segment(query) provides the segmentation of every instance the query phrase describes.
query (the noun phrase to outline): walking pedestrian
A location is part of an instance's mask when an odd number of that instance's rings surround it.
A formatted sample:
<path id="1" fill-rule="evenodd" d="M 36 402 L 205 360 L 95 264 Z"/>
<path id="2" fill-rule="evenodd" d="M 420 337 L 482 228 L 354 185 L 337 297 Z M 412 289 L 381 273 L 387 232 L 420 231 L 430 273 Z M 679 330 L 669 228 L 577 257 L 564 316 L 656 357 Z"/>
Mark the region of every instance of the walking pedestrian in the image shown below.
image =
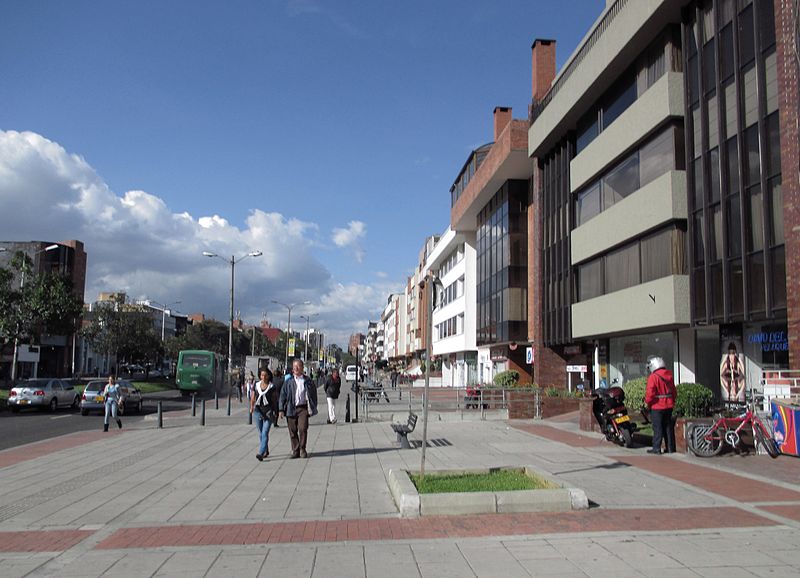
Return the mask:
<path id="1" fill-rule="evenodd" d="M 254 388 L 256 382 L 254 374 L 253 375 L 252 370 L 247 377 L 246 382 L 246 392 L 248 403 L 252 400 Z"/>
<path id="2" fill-rule="evenodd" d="M 114 375 L 110 375 L 103 392 L 105 410 L 104 417 L 104 427 L 103 431 L 107 432 L 109 428 L 109 417 L 112 416 L 116 421 L 118 428 L 122 429 L 122 423 L 118 416 L 118 408 L 122 405 L 123 401 L 121 392 L 119 386 L 116 382 Z"/>
<path id="3" fill-rule="evenodd" d="M 260 374 L 260 381 L 255 385 L 250 402 L 250 409 L 256 428 L 259 433 L 259 451 L 255 457 L 260 461 L 269 456 L 268 446 L 269 438 L 269 432 L 271 425 L 277 421 L 279 398 L 279 388 L 273 384 L 273 375 L 269 369 L 263 369 Z"/>
<path id="4" fill-rule="evenodd" d="M 398 378 L 398 372 L 396 368 L 392 368 L 392 371 L 390 372 L 391 388 L 396 390 Z"/>
<path id="5" fill-rule="evenodd" d="M 335 402 L 339 397 L 341 386 L 341 379 L 337 370 L 333 370 L 332 374 L 327 379 L 325 383 L 324 389 L 326 396 L 328 407 L 328 424 L 335 424 L 337 420 L 335 413 Z"/>
<path id="6" fill-rule="evenodd" d="M 665 453 L 675 453 L 675 438 L 674 425 L 672 421 L 672 414 L 677 394 L 672 372 L 666 369 L 664 360 L 660 357 L 652 357 L 648 359 L 647 367 L 649 374 L 646 388 L 645 403 L 650 410 L 650 417 L 653 427 L 653 445 L 647 452 L 653 454 L 662 454 L 662 439 L 666 446 Z"/>
<path id="7" fill-rule="evenodd" d="M 317 414 L 317 394 L 316 387 L 308 377 L 304 375 L 304 365 L 302 360 L 295 358 L 292 368 L 292 375 L 285 380 L 279 397 L 279 417 L 286 416 L 291 444 L 291 458 L 308 458 L 306 447 L 309 417 Z"/>

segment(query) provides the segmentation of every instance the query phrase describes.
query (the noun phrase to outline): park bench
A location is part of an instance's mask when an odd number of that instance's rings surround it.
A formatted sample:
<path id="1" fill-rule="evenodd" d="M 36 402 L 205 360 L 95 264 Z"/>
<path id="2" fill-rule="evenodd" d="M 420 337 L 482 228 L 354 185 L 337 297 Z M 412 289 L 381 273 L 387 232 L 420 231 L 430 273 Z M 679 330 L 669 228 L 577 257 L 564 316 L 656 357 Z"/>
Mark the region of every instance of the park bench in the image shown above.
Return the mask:
<path id="1" fill-rule="evenodd" d="M 413 433 L 417 422 L 418 416 L 412 412 L 408 412 L 410 413 L 406 424 L 398 423 L 394 423 L 390 425 L 397 435 L 397 440 L 400 444 L 401 448 L 406 449 L 410 449 L 411 447 L 407 437 L 409 433 Z"/>

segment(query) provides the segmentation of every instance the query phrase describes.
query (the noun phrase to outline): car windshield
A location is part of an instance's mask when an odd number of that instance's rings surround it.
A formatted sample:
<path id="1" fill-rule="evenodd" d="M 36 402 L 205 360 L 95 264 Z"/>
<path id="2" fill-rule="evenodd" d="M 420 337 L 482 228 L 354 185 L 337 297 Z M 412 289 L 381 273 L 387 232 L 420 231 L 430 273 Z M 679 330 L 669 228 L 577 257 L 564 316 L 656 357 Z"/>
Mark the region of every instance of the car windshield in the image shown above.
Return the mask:
<path id="1" fill-rule="evenodd" d="M 85 392 L 102 392 L 105 386 L 105 382 L 90 382 L 85 388 Z"/>

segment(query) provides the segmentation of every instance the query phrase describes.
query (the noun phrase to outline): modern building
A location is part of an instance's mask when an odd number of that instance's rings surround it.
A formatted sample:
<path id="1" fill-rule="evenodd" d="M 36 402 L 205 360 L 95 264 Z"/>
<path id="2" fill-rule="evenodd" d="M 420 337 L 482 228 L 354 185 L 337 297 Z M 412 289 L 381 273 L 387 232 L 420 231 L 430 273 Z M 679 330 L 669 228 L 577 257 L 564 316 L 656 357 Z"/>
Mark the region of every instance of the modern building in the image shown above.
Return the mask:
<path id="1" fill-rule="evenodd" d="M 26 242 L 0 241 L 0 267 L 8 267 L 11 260 L 19 251 L 24 253 L 32 260 L 32 274 L 58 273 L 70 279 L 74 293 L 82 302 L 84 298 L 87 263 L 87 256 L 82 242 L 77 240 L 58 242 L 34 241 Z M 18 377 L 43 376 L 68 377 L 76 373 L 77 334 L 67 335 L 41 335 L 38 344 L 20 344 L 18 351 Z M 14 352 L 10 350 L 0 352 L 0 376 L 9 376 Z M 18 288 L 23 279 L 19 277 L 14 280 L 14 286 Z"/>
<path id="2" fill-rule="evenodd" d="M 531 261 L 529 335 L 535 349 L 535 380 L 548 385 L 580 380 L 595 385 L 619 383 L 645 375 L 648 355 L 660 355 L 674 371 L 678 382 L 700 382 L 720 392 L 720 361 L 732 346 L 742 360 L 748 385 L 756 385 L 763 369 L 789 368 L 790 356 L 800 361 L 800 303 L 797 299 L 797 246 L 798 242 L 797 77 L 795 3 L 781 0 L 611 0 L 555 78 L 555 42 L 538 40 L 533 47 L 533 98 L 527 148 L 534 165 L 531 210 L 529 214 Z M 587 369 L 568 376 L 566 366 Z"/>
<path id="3" fill-rule="evenodd" d="M 428 300 L 426 288 L 425 266 L 428 256 L 433 250 L 439 238 L 435 234 L 426 239 L 419 253 L 417 264 L 413 273 L 408 279 L 405 293 L 406 309 L 406 332 L 405 357 L 407 370 L 411 373 L 417 373 L 425 356 L 428 336 Z"/>
<path id="4" fill-rule="evenodd" d="M 447 387 L 464 387 L 478 382 L 478 354 L 476 346 L 476 255 L 474 234 L 457 234 L 449 227 L 438 240 L 426 263 L 426 270 L 432 271 L 438 281 L 433 317 L 432 355 L 441 360 L 442 376 L 441 385 Z"/>
<path id="5" fill-rule="evenodd" d="M 381 319 L 384 329 L 384 359 L 395 365 L 399 365 L 404 362 L 406 318 L 405 293 L 390 294 L 387 300 L 387 304 L 382 314 Z"/>
<path id="6" fill-rule="evenodd" d="M 496 373 L 510 369 L 518 370 L 522 382 L 530 381 L 531 366 L 526 363 L 524 346 L 528 339 L 528 240 L 528 203 L 531 166 L 528 156 L 528 120 L 513 120 L 512 108 L 498 107 L 494 110 L 494 141 L 471 152 L 451 188 L 451 230 L 464 239 L 465 244 L 473 243 L 476 255 L 476 345 L 478 353 L 478 381 L 490 382 Z"/>

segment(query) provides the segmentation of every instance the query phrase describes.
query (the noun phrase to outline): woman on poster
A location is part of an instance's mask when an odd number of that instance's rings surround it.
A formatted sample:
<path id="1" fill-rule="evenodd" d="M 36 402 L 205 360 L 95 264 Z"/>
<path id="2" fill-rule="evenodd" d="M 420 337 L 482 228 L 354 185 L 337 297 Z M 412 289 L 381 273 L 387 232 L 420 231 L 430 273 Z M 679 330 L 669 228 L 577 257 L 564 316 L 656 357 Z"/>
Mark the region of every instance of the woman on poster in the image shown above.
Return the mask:
<path id="1" fill-rule="evenodd" d="M 738 355 L 736 346 L 734 342 L 730 342 L 728 346 L 728 351 L 723 358 L 720 368 L 721 391 L 723 401 L 741 403 L 745 403 L 745 374 L 744 367 Z"/>

